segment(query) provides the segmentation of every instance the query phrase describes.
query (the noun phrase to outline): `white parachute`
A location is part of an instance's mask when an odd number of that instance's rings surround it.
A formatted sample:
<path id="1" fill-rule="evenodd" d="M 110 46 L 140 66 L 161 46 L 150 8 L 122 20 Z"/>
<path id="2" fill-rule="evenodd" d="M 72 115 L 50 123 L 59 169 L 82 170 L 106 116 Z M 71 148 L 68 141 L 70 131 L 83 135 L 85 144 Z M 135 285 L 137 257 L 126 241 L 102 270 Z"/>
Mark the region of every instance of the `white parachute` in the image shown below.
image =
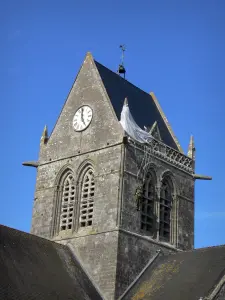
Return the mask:
<path id="1" fill-rule="evenodd" d="M 121 113 L 121 118 L 120 122 L 125 132 L 133 139 L 141 143 L 149 143 L 152 139 L 152 138 L 151 134 L 143 130 L 137 125 L 130 112 L 127 100 L 126 98 Z"/>

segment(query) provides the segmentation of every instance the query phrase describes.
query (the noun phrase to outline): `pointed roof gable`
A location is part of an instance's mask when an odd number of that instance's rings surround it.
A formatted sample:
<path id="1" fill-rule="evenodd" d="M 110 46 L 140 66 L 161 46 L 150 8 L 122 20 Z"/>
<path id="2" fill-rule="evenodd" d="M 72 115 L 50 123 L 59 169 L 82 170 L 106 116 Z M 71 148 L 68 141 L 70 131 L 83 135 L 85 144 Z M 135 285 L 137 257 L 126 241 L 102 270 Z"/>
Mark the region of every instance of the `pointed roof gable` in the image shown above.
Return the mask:
<path id="1" fill-rule="evenodd" d="M 156 99 L 153 93 L 149 94 L 143 91 L 115 73 L 104 66 L 98 62 L 94 60 L 95 64 L 97 68 L 107 93 L 111 101 L 118 119 L 120 120 L 120 116 L 124 100 L 127 96 L 131 112 L 137 124 L 142 128 L 145 126 L 153 125 L 154 122 L 157 121 L 161 137 L 163 142 L 169 146 L 183 153 L 183 151 L 180 146 L 163 112 L 158 103 L 156 103 Z"/>
<path id="2" fill-rule="evenodd" d="M 75 86 L 80 74 L 85 66 L 85 64 L 90 64 L 96 71 L 97 80 L 98 80 L 106 96 L 108 96 L 108 95 L 101 77 L 98 71 L 96 64 L 92 55 L 91 52 L 87 52 L 78 72 L 74 80 L 70 90 L 63 105 L 53 128 L 50 135 L 48 136 L 48 140 L 50 139 L 56 127 L 62 113 L 70 97 L 71 93 L 75 90 Z M 110 106 L 111 110 L 115 117 L 116 119 L 116 115 L 112 104 L 110 100 L 111 99 L 107 99 L 109 100 L 108 102 Z M 122 107 L 121 108 L 122 110 Z"/>
<path id="3" fill-rule="evenodd" d="M 152 127 L 156 121 L 158 126 L 162 142 L 171 147 L 183 153 L 183 151 L 179 143 L 172 130 L 172 129 L 155 96 L 153 92 L 149 94 L 145 92 L 120 76 L 107 68 L 95 60 L 90 52 L 87 53 L 74 82 L 66 100 L 62 108 L 61 112 L 49 137 L 49 140 L 53 133 L 57 123 L 71 93 L 74 88 L 77 79 L 85 63 L 85 62 L 89 61 L 96 70 L 97 72 L 96 74 L 99 80 L 101 86 L 105 94 L 108 98 L 113 113 L 119 121 L 123 105 L 124 99 L 128 97 L 129 105 L 130 109 L 135 121 L 139 127 L 144 128 L 144 126 Z"/>

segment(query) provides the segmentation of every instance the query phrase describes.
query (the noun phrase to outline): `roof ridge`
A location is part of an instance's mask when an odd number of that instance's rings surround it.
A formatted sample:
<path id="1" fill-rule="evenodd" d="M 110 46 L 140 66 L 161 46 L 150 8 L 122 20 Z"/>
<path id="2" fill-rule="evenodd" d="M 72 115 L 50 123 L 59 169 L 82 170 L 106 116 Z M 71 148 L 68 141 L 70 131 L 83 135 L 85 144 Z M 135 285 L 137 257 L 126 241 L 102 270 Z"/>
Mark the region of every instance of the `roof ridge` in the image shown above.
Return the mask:
<path id="1" fill-rule="evenodd" d="M 160 114 L 166 126 L 178 149 L 183 155 L 184 153 L 184 152 L 179 142 L 178 141 L 177 137 L 176 137 L 168 120 L 164 112 L 163 111 L 161 106 L 159 102 L 154 93 L 155 92 L 150 92 L 150 94 Z"/>
<path id="2" fill-rule="evenodd" d="M 207 250 L 212 248 L 216 248 L 225 247 L 225 244 L 220 244 L 222 245 L 216 245 L 204 247 L 193 249 L 192 251 Z"/>
<path id="3" fill-rule="evenodd" d="M 177 252 L 170 255 L 174 255 L 175 253 L 175 255 L 183 253 L 198 252 L 210 250 L 213 248 L 222 248 L 224 247 L 225 249 L 225 244 L 220 245 L 212 246 L 211 246 L 199 248 L 188 250 L 180 252 Z"/>
<path id="4" fill-rule="evenodd" d="M 36 239 L 47 241 L 45 242 L 49 243 L 56 245 L 61 246 L 64 248 L 68 248 L 65 245 L 61 244 L 58 243 L 52 240 L 42 237 L 39 236 L 32 233 L 27 232 L 11 227 L 1 224 L 0 223 L 0 228 L 7 228 L 5 229 L 10 230 L 16 232 L 17 232 L 24 235 L 25 236 L 31 236 L 33 238 L 38 238 Z"/>
<path id="5" fill-rule="evenodd" d="M 157 250 L 155 255 L 154 255 L 140 272 L 131 283 L 124 292 L 118 299 L 118 300 L 122 300 L 127 294 L 130 290 L 142 276 L 146 271 L 148 268 L 152 266 L 152 265 L 156 260 L 160 254 L 161 252 L 161 250 L 158 251 Z"/>
<path id="6" fill-rule="evenodd" d="M 115 75 L 116 75 L 124 81 L 128 83 L 134 87 L 138 89 L 142 92 L 149 96 L 151 98 L 152 98 L 150 94 L 134 84 L 126 79 L 125 79 L 119 75 L 115 72 L 110 69 L 104 65 L 100 63 L 94 59 L 94 62 L 100 65 L 105 68 L 109 71 L 113 73 Z"/>

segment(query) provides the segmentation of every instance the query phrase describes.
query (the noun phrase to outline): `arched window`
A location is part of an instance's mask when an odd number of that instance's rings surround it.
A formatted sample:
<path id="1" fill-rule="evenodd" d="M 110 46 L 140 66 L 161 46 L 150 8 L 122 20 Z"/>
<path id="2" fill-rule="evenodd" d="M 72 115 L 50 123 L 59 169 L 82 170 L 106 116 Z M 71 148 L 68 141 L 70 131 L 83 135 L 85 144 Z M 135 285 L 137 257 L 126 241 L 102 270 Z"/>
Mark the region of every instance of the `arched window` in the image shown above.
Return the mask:
<path id="1" fill-rule="evenodd" d="M 171 178 L 165 177 L 162 181 L 161 189 L 160 194 L 160 218 L 159 235 L 162 240 L 170 242 L 171 228 L 171 213 L 172 203 L 173 197 L 172 199 L 173 189 L 172 183 L 170 179 Z"/>
<path id="2" fill-rule="evenodd" d="M 62 179 L 61 192 L 61 206 L 60 210 L 59 227 L 59 231 L 63 231 L 65 230 L 72 229 L 73 220 L 74 216 L 75 204 L 75 189 L 74 178 L 72 173 L 69 169 L 64 175 Z"/>
<path id="3" fill-rule="evenodd" d="M 153 175 L 150 173 L 148 173 L 144 184 L 143 187 L 143 197 L 141 203 L 141 229 L 151 234 L 155 233 L 154 232 L 154 210 L 156 194 L 155 193 L 155 181 Z"/>
<path id="4" fill-rule="evenodd" d="M 92 167 L 88 166 L 85 170 L 83 174 L 82 182 L 81 183 L 80 204 L 80 209 L 79 226 L 82 227 L 91 226 L 93 221 L 93 217 L 94 197 L 95 189 L 94 172 Z"/>

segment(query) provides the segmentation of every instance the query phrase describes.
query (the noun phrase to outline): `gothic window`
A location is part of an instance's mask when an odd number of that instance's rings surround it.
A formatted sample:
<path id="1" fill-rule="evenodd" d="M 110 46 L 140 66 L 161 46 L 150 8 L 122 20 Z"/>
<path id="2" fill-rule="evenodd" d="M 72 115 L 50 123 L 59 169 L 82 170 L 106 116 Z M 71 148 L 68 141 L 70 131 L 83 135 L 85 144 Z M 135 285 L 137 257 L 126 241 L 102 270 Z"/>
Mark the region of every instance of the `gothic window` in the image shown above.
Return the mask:
<path id="1" fill-rule="evenodd" d="M 94 198 L 95 188 L 94 173 L 92 168 L 88 167 L 85 172 L 83 178 L 81 185 L 81 189 L 80 208 L 80 214 L 79 223 L 80 227 L 82 227 L 91 226 L 93 221 L 93 214 Z"/>
<path id="2" fill-rule="evenodd" d="M 74 179 L 72 173 L 69 171 L 65 176 L 63 182 L 63 184 L 61 188 L 62 193 L 61 194 L 61 207 L 59 225 L 60 223 L 60 231 L 69 230 L 67 229 L 72 229 L 72 225 L 74 216 L 75 202 L 75 190 Z"/>
<path id="3" fill-rule="evenodd" d="M 168 178 L 164 178 L 162 182 L 160 198 L 160 220 L 159 235 L 161 239 L 169 242 L 170 241 L 171 227 L 171 218 L 172 198 L 172 191 L 173 191 L 171 182 Z"/>
<path id="4" fill-rule="evenodd" d="M 143 186 L 143 197 L 141 203 L 141 229 L 151 234 L 153 234 L 154 224 L 154 218 L 155 190 L 155 181 L 151 173 L 150 172 L 147 176 L 147 177 Z"/>

